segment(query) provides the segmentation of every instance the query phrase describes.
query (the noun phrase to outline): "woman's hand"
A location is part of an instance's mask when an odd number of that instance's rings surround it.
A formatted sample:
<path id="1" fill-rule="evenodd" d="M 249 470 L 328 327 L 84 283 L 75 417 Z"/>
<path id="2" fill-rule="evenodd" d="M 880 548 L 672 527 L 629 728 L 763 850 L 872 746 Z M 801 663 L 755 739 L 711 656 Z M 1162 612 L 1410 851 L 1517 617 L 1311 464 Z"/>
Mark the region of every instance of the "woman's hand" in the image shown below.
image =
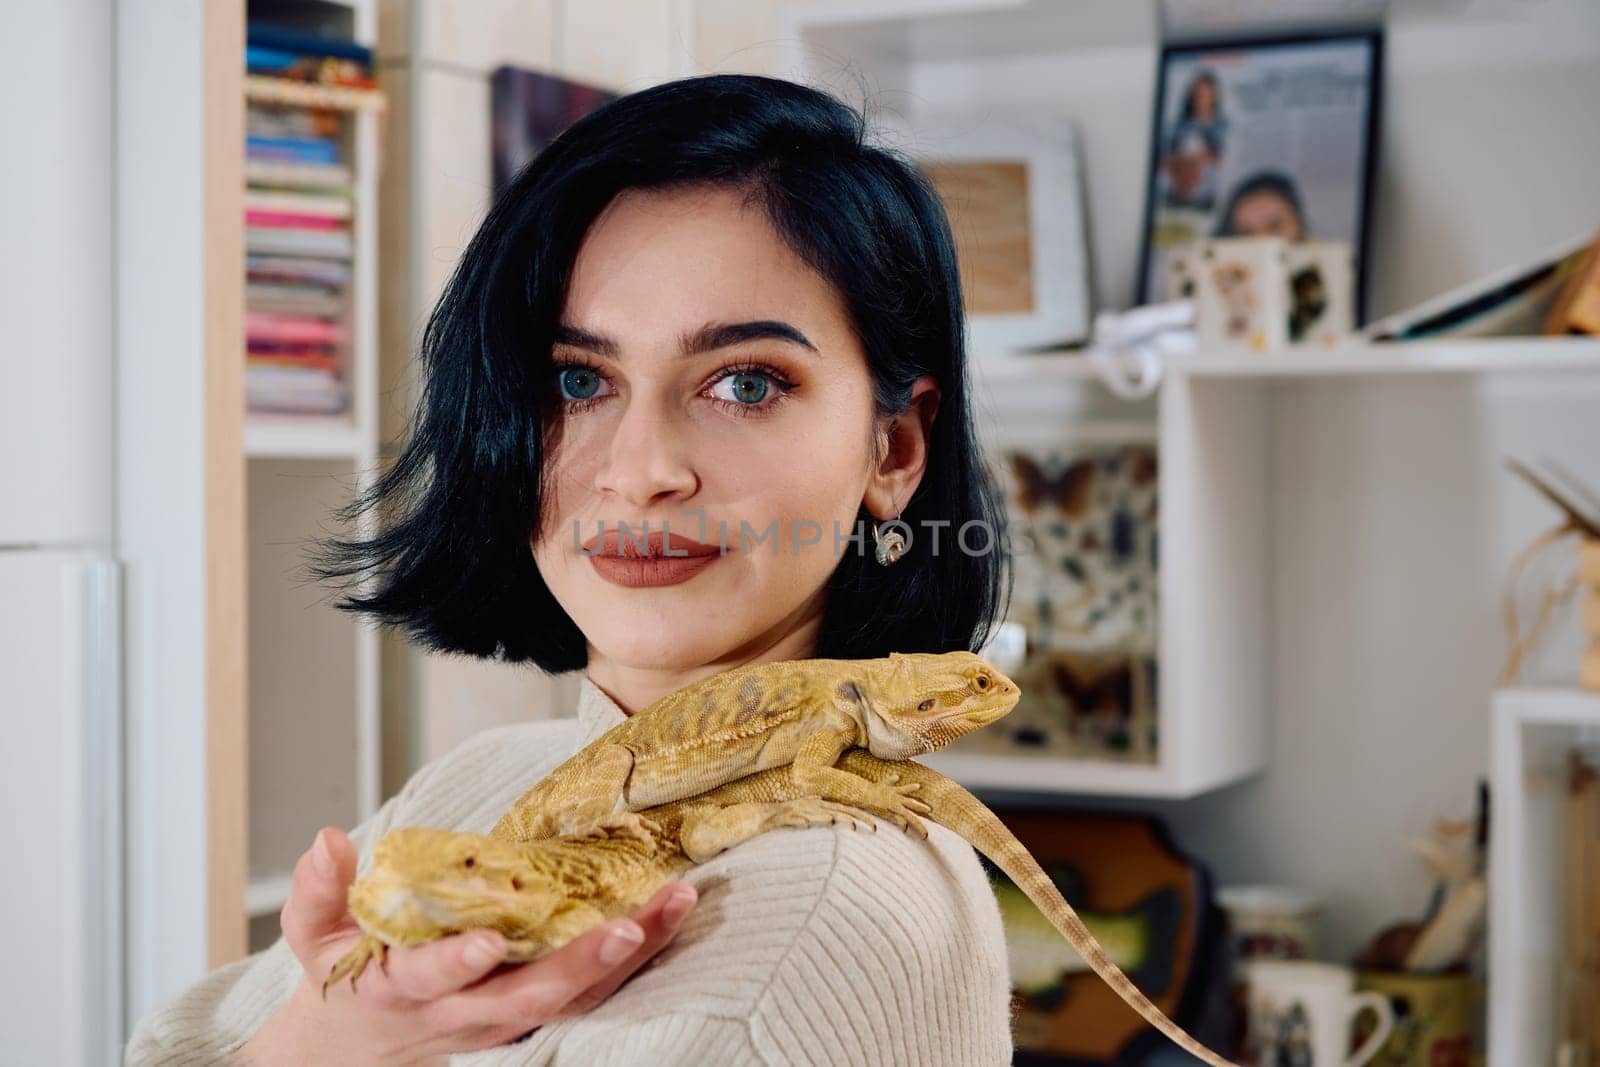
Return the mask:
<path id="1" fill-rule="evenodd" d="M 593 1009 L 670 941 L 697 899 L 693 886 L 680 882 L 663 887 L 633 918 L 607 921 L 544 958 L 491 975 L 502 962 L 506 943 L 496 931 L 477 930 L 387 952 L 386 968 L 368 966 L 355 990 L 343 981 L 322 996 L 321 980 L 361 935 L 346 906 L 347 890 L 355 875 L 356 853 L 346 834 L 327 827 L 295 866 L 290 896 L 281 913 L 283 935 L 307 974 L 291 998 L 239 1052 L 252 1063 L 411 1064 L 456 1052 L 482 1049 L 514 1041 L 536 1027 Z"/>

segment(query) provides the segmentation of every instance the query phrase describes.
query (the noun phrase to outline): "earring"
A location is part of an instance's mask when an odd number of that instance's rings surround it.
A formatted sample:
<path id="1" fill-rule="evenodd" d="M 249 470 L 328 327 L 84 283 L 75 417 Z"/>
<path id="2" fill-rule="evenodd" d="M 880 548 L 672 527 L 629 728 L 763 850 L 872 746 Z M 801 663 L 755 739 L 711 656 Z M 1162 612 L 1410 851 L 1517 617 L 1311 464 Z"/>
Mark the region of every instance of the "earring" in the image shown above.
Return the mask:
<path id="1" fill-rule="evenodd" d="M 900 522 L 900 512 L 897 511 L 896 518 L 873 525 L 873 534 L 875 545 L 875 559 L 879 565 L 888 566 L 899 560 L 906 550 L 906 540 L 898 529 L 889 528 L 892 524 Z"/>

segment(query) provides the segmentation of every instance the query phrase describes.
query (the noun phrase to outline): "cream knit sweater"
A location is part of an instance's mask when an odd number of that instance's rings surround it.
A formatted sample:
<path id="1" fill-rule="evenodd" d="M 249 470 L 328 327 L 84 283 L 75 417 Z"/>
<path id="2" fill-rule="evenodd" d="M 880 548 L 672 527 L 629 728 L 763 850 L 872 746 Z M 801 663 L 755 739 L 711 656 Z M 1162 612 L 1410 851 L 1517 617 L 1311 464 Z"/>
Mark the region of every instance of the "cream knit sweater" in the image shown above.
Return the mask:
<path id="1" fill-rule="evenodd" d="M 770 832 L 689 871 L 701 899 L 671 944 L 594 1011 L 539 1029 L 524 1042 L 451 1058 L 457 1065 L 721 1065 L 728 1064 L 993 1065 L 1011 1062 L 1008 966 L 1000 914 L 974 850 L 954 833 L 932 823 L 927 843 L 882 822 L 877 833 L 832 827 Z M 422 825 L 486 832 L 525 789 L 625 716 L 621 709 L 584 675 L 577 718 L 534 722 L 485 731 L 427 766 L 352 835 L 365 871 L 372 845 L 393 826 Z M 225 1062 L 291 994 L 303 972 L 282 938 L 266 950 L 217 969 L 139 1021 L 125 1053 L 127 1065 Z"/>

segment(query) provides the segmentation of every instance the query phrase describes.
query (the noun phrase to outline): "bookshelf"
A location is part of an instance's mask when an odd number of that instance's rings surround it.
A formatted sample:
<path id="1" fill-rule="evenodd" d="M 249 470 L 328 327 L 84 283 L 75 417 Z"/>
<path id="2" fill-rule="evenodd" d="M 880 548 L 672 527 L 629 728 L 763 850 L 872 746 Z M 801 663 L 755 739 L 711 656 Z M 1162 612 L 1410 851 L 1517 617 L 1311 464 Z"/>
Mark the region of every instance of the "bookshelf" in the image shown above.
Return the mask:
<path id="1" fill-rule="evenodd" d="M 251 111 L 291 117 L 301 112 L 320 112 L 334 147 L 334 167 L 320 173 L 291 160 L 246 159 L 247 206 L 283 203 L 316 211 L 315 196 L 348 201 L 347 216 L 323 228 L 349 233 L 348 256 L 327 256 L 331 271 L 306 276 L 325 286 L 335 303 L 295 305 L 295 276 L 287 286 L 262 286 L 263 273 L 251 271 L 246 307 L 261 311 L 253 299 L 290 290 L 289 314 L 315 312 L 331 326 L 322 366 L 334 366 L 344 394 L 334 404 L 326 387 L 291 392 L 290 399 L 260 407 L 261 391 L 248 392 L 244 437 L 248 460 L 249 652 L 249 880 L 240 906 L 249 923 L 251 950 L 262 948 L 278 936 L 278 913 L 288 895 L 292 865 L 322 825 L 353 826 L 373 814 L 381 802 L 379 633 L 371 625 L 332 608 L 332 591 L 299 577 L 309 539 L 331 533 L 331 513 L 371 480 L 378 468 L 377 241 L 380 140 L 385 101 L 378 90 L 313 84 L 251 73 L 244 80 L 244 98 Z M 376 45 L 376 5 L 365 0 L 329 0 L 315 4 L 251 0 L 250 22 L 342 40 L 370 49 Z M 250 365 L 262 366 L 260 334 L 252 331 Z M 309 397 L 311 410 L 296 410 L 295 397 Z M 348 270 L 339 284 L 339 264 Z"/>
<path id="2" fill-rule="evenodd" d="M 1264 791 L 1284 742 L 1315 727 L 1313 709 L 1346 689 L 1353 699 L 1393 701 L 1395 692 L 1366 694 L 1367 678 L 1383 672 L 1398 689 L 1446 705 L 1433 667 L 1481 639 L 1476 604 L 1499 579 L 1479 573 L 1507 519 L 1499 518 L 1498 457 L 1596 441 L 1577 404 L 1600 389 L 1600 339 L 1534 338 L 1450 339 L 1245 353 L 1195 351 L 1169 360 L 1160 390 L 1146 401 L 1122 401 L 1102 387 L 1080 354 L 971 351 L 975 411 L 986 446 L 1041 439 L 1068 446 L 1154 440 L 1159 452 L 1158 749 L 1154 763 L 995 754 L 977 735 L 928 758 L 929 764 L 983 791 L 1188 801 L 1254 777 Z M 1143 198 L 1126 190 L 1146 173 L 1156 60 L 1165 30 L 1159 3 L 1101 0 L 1065 5 L 1029 0 L 837 0 L 780 6 L 777 73 L 870 105 L 874 126 L 901 148 L 925 147 L 946 107 L 1044 111 L 1070 116 L 1084 144 L 1085 214 L 1094 224 L 1091 290 L 1105 307 L 1131 304 Z M 1419 13 L 1386 19 L 1394 45 L 1384 77 L 1415 93 L 1397 95 L 1384 121 L 1424 138 L 1456 98 L 1433 90 L 1475 65 L 1465 46 L 1494 48 L 1496 84 L 1510 91 L 1534 57 L 1565 61 L 1541 24 L 1486 31 L 1468 41 L 1446 20 Z M 1372 290 L 1382 304 L 1405 306 L 1419 285 L 1444 290 L 1454 265 L 1427 256 L 1432 236 L 1409 231 L 1410 218 L 1380 219 Z M 1390 579 L 1413 590 L 1412 603 L 1475 601 L 1420 640 L 1375 615 L 1406 616 L 1386 593 Z M 1360 592 L 1368 611 L 1334 623 L 1329 606 L 1355 602 L 1335 573 L 1384 575 Z M 1394 152 L 1386 180 L 1401 185 L 1422 164 Z M 1378 642 L 1380 632 L 1416 650 L 1406 663 Z M 1326 485 L 1338 507 L 1326 506 L 1306 487 Z M 1570 232 L 1591 224 L 1578 216 L 1550 223 Z"/>

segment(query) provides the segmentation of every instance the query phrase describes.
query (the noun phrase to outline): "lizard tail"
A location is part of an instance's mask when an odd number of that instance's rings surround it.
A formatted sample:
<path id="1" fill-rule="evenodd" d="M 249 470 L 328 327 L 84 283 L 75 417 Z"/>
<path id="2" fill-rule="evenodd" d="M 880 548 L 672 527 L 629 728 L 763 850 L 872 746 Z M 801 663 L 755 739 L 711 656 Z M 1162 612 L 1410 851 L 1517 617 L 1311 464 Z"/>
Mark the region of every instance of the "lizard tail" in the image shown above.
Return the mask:
<path id="1" fill-rule="evenodd" d="M 932 809 L 926 817 L 959 834 L 997 865 L 1030 899 L 1104 981 L 1153 1026 L 1211 1067 L 1239 1067 L 1199 1042 L 1155 1005 L 1102 950 L 1101 946 L 1038 863 L 997 816 L 965 788 L 941 774 L 913 761 L 881 761 L 860 750 L 851 750 L 840 762 L 839 766 L 875 780 L 896 771 L 902 780 L 921 783 L 917 796 Z"/>

